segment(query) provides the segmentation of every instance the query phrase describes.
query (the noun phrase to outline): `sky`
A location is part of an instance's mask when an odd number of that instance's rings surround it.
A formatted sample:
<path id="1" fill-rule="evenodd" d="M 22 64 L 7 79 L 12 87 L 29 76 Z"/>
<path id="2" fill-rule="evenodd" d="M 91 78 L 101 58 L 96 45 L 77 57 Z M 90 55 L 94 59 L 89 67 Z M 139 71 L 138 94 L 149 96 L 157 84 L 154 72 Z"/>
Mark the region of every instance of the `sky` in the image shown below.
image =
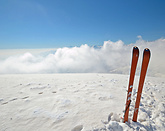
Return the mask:
<path id="1" fill-rule="evenodd" d="M 89 46 L 98 45 L 103 45 L 105 41 L 112 40 L 110 41 L 116 42 L 121 39 L 124 44 L 129 44 L 134 43 L 138 40 L 137 36 L 141 36 L 144 40 L 149 41 L 154 41 L 165 37 L 165 0 L 0 0 L 0 49 L 25 49 L 48 48 L 56 48 L 80 46 L 86 44 Z"/>

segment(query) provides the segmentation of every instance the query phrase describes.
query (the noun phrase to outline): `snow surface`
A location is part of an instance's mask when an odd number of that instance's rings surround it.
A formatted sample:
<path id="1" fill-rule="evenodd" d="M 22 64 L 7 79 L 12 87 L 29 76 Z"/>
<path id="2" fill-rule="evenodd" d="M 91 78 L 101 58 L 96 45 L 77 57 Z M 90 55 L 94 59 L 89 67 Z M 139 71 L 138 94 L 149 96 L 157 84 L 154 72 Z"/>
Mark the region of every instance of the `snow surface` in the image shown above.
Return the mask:
<path id="1" fill-rule="evenodd" d="M 142 94 L 141 102 L 139 111 L 138 122 L 133 122 L 132 120 L 136 97 L 139 76 L 136 76 L 132 94 L 132 102 L 130 106 L 129 120 L 126 124 L 122 122 L 123 115 L 124 113 L 128 82 L 129 75 L 105 74 L 75 74 L 26 74 L 0 75 L 0 125 L 0 131 L 32 131 L 36 130 L 41 131 L 124 131 L 129 131 L 133 130 L 142 131 L 152 131 L 154 130 L 165 131 L 165 79 L 156 77 L 146 77 L 146 79 Z"/>

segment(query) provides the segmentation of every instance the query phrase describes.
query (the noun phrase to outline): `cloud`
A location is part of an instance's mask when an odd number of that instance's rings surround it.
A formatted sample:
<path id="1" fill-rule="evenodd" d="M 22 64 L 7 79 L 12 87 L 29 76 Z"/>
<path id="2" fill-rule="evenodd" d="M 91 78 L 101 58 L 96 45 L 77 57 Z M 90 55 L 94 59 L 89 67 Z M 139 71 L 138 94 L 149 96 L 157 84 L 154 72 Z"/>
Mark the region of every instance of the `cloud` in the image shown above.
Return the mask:
<path id="1" fill-rule="evenodd" d="M 140 35 L 137 36 L 138 39 L 142 39 L 142 36 Z"/>
<path id="2" fill-rule="evenodd" d="M 13 55 L 4 59 L 0 59 L 0 74 L 13 73 L 112 73 L 129 74 L 132 54 L 132 46 L 138 46 L 140 50 L 140 58 L 138 62 L 137 74 L 141 73 L 140 72 L 140 68 L 142 60 L 142 55 L 143 49 L 148 48 L 151 50 L 151 58 L 149 66 L 148 75 L 153 76 L 165 76 L 165 62 L 164 58 L 165 54 L 164 50 L 165 48 L 165 39 L 160 39 L 150 42 L 143 40 L 141 36 L 138 36 L 139 39 L 134 43 L 129 45 L 125 45 L 123 41 L 120 40 L 115 42 L 110 41 L 104 41 L 104 44 L 98 48 L 88 46 L 87 44 L 76 47 L 69 48 L 65 47 L 63 48 L 59 48 L 53 51 L 51 50 L 44 51 L 37 54 L 34 54 L 29 51 L 29 52 L 20 55 Z"/>

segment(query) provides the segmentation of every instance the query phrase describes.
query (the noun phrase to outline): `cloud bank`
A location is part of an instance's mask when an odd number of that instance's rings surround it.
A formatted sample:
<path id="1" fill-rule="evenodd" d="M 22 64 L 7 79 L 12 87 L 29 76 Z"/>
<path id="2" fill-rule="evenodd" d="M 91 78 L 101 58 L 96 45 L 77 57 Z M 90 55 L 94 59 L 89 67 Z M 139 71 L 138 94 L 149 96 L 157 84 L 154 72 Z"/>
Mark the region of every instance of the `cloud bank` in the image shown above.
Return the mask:
<path id="1" fill-rule="evenodd" d="M 44 52 L 40 52 L 37 54 L 31 53 L 30 51 L 23 54 L 8 56 L 10 57 L 4 58 L 0 57 L 0 74 L 23 73 L 112 73 L 129 74 L 132 54 L 131 55 L 133 46 L 138 46 L 140 50 L 140 58 L 138 62 L 137 74 L 139 74 L 142 60 L 142 56 L 144 48 L 149 48 L 151 51 L 151 58 L 149 66 L 148 75 L 153 76 L 165 76 L 165 58 L 164 60 L 165 52 L 164 53 L 165 45 L 165 39 L 160 39 L 150 42 L 143 40 L 141 36 L 138 36 L 139 39 L 134 43 L 127 45 L 125 45 L 123 41 L 120 40 L 115 42 L 110 41 L 105 41 L 103 45 L 97 48 L 95 47 L 91 47 L 86 44 L 79 47 L 75 47 L 69 48 L 65 47 L 63 48 L 59 48 L 53 51 L 51 50 Z"/>

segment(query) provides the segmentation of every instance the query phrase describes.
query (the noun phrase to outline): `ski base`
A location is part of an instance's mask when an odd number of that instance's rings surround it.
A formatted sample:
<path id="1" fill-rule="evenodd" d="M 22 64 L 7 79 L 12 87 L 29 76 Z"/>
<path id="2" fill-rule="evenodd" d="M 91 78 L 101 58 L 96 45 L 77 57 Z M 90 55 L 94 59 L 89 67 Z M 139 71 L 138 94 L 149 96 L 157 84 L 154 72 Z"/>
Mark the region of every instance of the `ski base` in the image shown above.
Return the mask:
<path id="1" fill-rule="evenodd" d="M 132 59 L 131 68 L 129 82 L 128 90 L 127 94 L 126 105 L 124 115 L 124 123 L 128 121 L 129 109 L 129 107 L 131 103 L 131 97 L 133 86 L 134 79 L 137 65 L 139 55 L 139 51 L 138 47 L 133 47 Z"/>
<path id="2" fill-rule="evenodd" d="M 142 91 L 144 83 L 147 70 L 150 58 L 150 51 L 148 48 L 144 49 L 143 56 L 143 57 L 141 70 L 139 83 L 137 95 L 135 106 L 133 118 L 133 121 L 136 122 L 137 121 L 138 113 L 140 102 Z"/>

